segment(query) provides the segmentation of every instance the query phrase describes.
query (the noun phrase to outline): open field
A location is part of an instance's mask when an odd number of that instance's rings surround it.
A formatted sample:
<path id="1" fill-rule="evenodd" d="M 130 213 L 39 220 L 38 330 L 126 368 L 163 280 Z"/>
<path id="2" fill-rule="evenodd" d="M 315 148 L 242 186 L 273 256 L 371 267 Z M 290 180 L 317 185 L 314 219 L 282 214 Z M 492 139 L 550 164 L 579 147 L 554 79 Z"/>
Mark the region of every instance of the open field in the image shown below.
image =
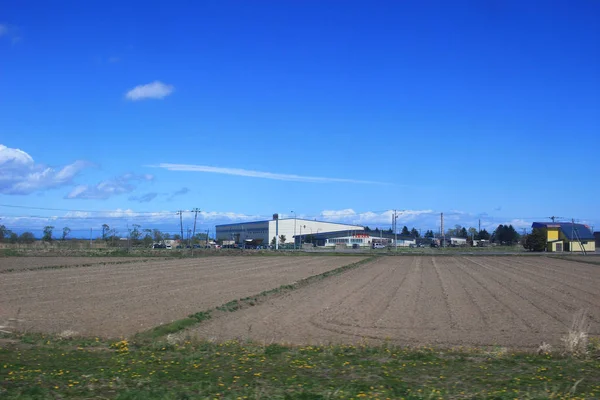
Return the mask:
<path id="1" fill-rule="evenodd" d="M 417 257 L 384 257 L 375 262 L 271 299 L 257 306 L 219 316 L 190 329 L 188 333 L 210 340 L 247 339 L 270 343 L 288 342 L 293 344 L 380 342 L 388 340 L 400 345 L 431 345 L 444 347 L 497 345 L 523 349 L 536 349 L 543 341 L 556 345 L 571 326 L 573 316 L 584 308 L 591 317 L 590 335 L 600 335 L 600 268 L 593 265 L 544 257 Z"/>
<path id="2" fill-rule="evenodd" d="M 150 259 L 144 259 L 128 257 L 21 257 L 18 256 L 14 257 L 0 257 L 0 273 L 27 270 L 46 268 L 54 268 L 84 266 L 117 264 L 135 262 L 145 262 Z M 156 258 L 151 260 L 156 261 Z"/>
<path id="3" fill-rule="evenodd" d="M 183 318 L 192 313 L 220 305 L 230 300 L 251 295 L 359 261 L 363 257 L 318 257 L 224 257 L 172 260 L 151 260 L 143 262 L 94 266 L 83 268 L 49 269 L 5 273 L 0 280 L 0 325 L 10 319 L 19 319 L 9 325 L 10 330 L 60 333 L 69 329 L 83 335 L 113 337 L 127 336 L 160 324 Z"/>

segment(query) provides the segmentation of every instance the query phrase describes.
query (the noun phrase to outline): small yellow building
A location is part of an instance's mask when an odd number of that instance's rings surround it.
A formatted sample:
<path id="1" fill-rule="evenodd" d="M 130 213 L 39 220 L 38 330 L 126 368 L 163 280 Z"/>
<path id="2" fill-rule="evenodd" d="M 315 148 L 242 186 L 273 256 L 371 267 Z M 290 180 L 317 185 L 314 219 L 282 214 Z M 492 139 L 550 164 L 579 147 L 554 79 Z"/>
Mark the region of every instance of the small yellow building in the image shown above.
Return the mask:
<path id="1" fill-rule="evenodd" d="M 545 232 L 547 240 L 547 251 L 552 252 L 595 252 L 596 247 L 595 244 L 594 236 L 589 226 L 583 224 L 554 222 L 548 223 L 534 222 L 531 227 L 535 229 L 540 229 Z"/>

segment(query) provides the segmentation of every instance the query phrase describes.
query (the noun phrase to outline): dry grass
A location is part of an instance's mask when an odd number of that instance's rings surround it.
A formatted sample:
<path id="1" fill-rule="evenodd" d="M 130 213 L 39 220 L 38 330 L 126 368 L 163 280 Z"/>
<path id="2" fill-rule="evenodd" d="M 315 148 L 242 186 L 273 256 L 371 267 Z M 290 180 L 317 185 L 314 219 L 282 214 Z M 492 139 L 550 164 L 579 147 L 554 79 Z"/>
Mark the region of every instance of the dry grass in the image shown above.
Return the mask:
<path id="1" fill-rule="evenodd" d="M 590 319 L 586 309 L 581 309 L 574 315 L 571 328 L 561 339 L 563 346 L 564 353 L 569 355 L 578 356 L 584 356 L 588 354 Z"/>

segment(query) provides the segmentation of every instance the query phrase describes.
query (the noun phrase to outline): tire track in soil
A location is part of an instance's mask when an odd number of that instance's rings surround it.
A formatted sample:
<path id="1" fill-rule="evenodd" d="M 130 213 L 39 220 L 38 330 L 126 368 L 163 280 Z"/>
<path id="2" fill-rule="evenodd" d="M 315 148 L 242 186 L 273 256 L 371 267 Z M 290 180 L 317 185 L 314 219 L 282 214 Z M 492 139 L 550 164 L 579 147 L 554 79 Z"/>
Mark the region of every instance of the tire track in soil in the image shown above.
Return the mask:
<path id="1" fill-rule="evenodd" d="M 499 269 L 510 275 L 511 274 L 520 278 L 528 280 L 538 285 L 543 280 L 548 281 L 554 284 L 545 286 L 549 289 L 554 290 L 560 293 L 565 297 L 589 304 L 594 309 L 600 308 L 600 301 L 596 302 L 590 301 L 589 298 L 594 299 L 592 300 L 600 299 L 600 292 L 591 292 L 568 283 L 564 280 L 557 280 L 545 275 L 540 274 L 528 271 L 518 268 L 506 263 L 501 263 L 506 267 L 507 267 L 512 271 L 508 271 L 504 269 Z M 577 296 L 581 292 L 585 293 L 589 296 Z M 575 290 L 565 290 L 565 286 L 573 289 Z M 559 300 L 549 297 L 555 301 Z M 549 295 L 544 293 L 545 297 Z"/>
<path id="2" fill-rule="evenodd" d="M 458 325 L 456 321 L 456 317 L 450 305 L 449 295 L 449 291 L 445 282 L 441 276 L 440 270 L 438 266 L 434 257 L 431 257 L 430 260 L 435 270 L 437 278 L 439 281 L 442 290 L 444 302 L 447 314 L 448 314 L 450 322 L 450 329 L 457 329 Z"/>
<path id="3" fill-rule="evenodd" d="M 97 286 L 107 283 L 114 285 L 119 285 L 127 280 L 132 281 L 136 284 L 145 280 L 151 280 L 154 273 L 175 269 L 178 275 L 189 273 L 197 274 L 203 271 L 211 271 L 218 267 L 213 273 L 203 276 L 207 278 L 220 275 L 244 266 L 243 261 L 222 267 L 216 263 L 205 265 L 201 262 L 188 261 L 183 263 L 179 260 L 171 260 L 170 263 L 153 263 L 149 266 L 137 264 L 120 267 L 115 265 L 107 266 L 92 266 L 83 276 L 77 271 L 63 269 L 30 271 L 26 271 L 22 274 L 9 276 L 3 282 L 11 282 L 11 286 L 18 286 L 19 281 L 26 281 L 31 289 L 47 289 L 51 284 L 58 292 L 58 288 L 64 288 L 66 292 L 71 292 L 73 285 L 82 285 L 92 283 Z M 248 271 L 257 271 L 263 269 L 268 269 L 277 262 L 269 259 L 269 263 L 254 268 L 246 269 Z M 21 292 L 21 289 L 1 288 L 5 293 L 16 292 Z M 140 276 L 140 269 L 143 269 L 144 275 Z"/>
<path id="4" fill-rule="evenodd" d="M 477 281 L 464 271 L 458 266 L 458 262 L 456 258 L 453 257 L 448 259 L 453 263 L 455 268 L 458 273 L 453 276 L 459 276 L 459 274 L 471 282 L 475 284 L 473 289 L 468 285 L 466 285 L 464 280 L 460 279 L 460 286 L 464 291 L 470 301 L 475 307 L 477 310 L 485 329 L 490 329 L 491 326 L 489 318 L 484 308 L 478 300 L 476 295 L 474 292 L 475 287 L 481 287 Z M 498 304 L 502 307 L 504 306 L 501 303 Z"/>
<path id="5" fill-rule="evenodd" d="M 526 302 L 505 288 L 511 281 L 505 281 L 500 269 L 487 265 L 481 266 L 461 258 L 435 258 L 436 267 L 428 259 L 416 270 L 417 262 L 393 268 L 382 260 L 315 283 L 284 295 L 272 298 L 259 305 L 209 320 L 193 329 L 194 334 L 204 337 L 217 337 L 223 340 L 231 338 L 274 341 L 299 344 L 328 343 L 357 343 L 365 339 L 379 343 L 390 340 L 401 345 L 480 346 L 500 345 L 521 349 L 536 349 L 542 340 L 558 345 L 561 337 L 554 332 L 538 332 L 522 323 L 520 313 L 516 311 L 520 305 L 532 322 L 541 316 L 545 320 L 551 317 Z M 328 321 L 342 307 L 351 312 L 349 305 L 353 302 L 365 302 L 370 293 L 381 291 L 390 296 L 403 278 L 404 282 L 388 308 L 382 301 L 372 307 L 376 310 L 385 310 L 380 320 L 400 323 L 369 326 L 364 321 L 373 321 L 364 308 L 354 310 L 357 314 L 354 326 L 337 325 Z M 447 315 L 442 285 L 447 286 L 448 303 L 457 316 L 458 329 L 447 329 L 443 319 L 438 326 L 427 326 L 422 319 L 441 314 L 428 313 L 424 307 L 428 304 L 421 301 L 421 307 L 416 307 L 414 302 L 403 302 L 404 296 L 409 292 L 417 302 L 437 293 L 433 303 L 440 312 Z M 423 313 L 422 317 L 416 316 L 413 320 L 404 319 L 399 311 Z M 387 280 L 394 281 L 383 290 L 381 285 Z M 486 314 L 490 316 L 489 325 L 483 322 Z M 461 321 L 471 321 L 464 330 Z M 500 280 L 503 286 L 492 279 Z"/>
<path id="6" fill-rule="evenodd" d="M 108 273 L 92 276 L 85 275 L 84 279 L 79 279 L 79 273 L 75 271 L 65 271 L 45 277 L 45 284 L 37 286 L 28 286 L 26 291 L 14 280 L 6 280 L 6 285 L 0 284 L 3 294 L 22 293 L 11 298 L 15 301 L 19 300 L 34 299 L 40 304 L 47 302 L 53 303 L 57 296 L 67 296 L 72 299 L 76 300 L 74 287 L 89 285 L 103 289 L 98 295 L 105 298 L 107 294 L 117 294 L 121 292 L 124 286 L 132 285 L 139 289 L 146 288 L 154 288 L 155 295 L 162 291 L 157 291 L 160 286 L 172 286 L 188 290 L 190 286 L 180 286 L 180 285 L 197 279 L 202 270 L 214 270 L 216 272 L 202 275 L 203 280 L 208 281 L 216 277 L 221 277 L 211 281 L 216 284 L 226 281 L 245 279 L 253 274 L 260 273 L 261 271 L 268 272 L 277 265 L 277 261 L 269 260 L 270 262 L 258 267 L 240 269 L 243 263 L 236 264 L 232 267 L 214 269 L 218 265 L 211 264 L 207 266 L 187 263 L 173 263 L 167 266 L 163 265 L 151 270 L 144 270 L 144 275 L 140 277 L 138 272 L 128 273 L 126 277 Z M 173 276 L 157 282 L 153 272 L 164 273 L 173 270 Z M 294 266 L 284 266 L 278 273 L 284 273 L 297 268 Z M 89 298 L 89 291 L 83 290 L 78 298 Z M 314 259 L 302 268 L 312 268 L 317 263 Z M 238 276 L 231 278 L 231 271 L 239 270 Z M 162 292 L 172 290 L 165 287 Z M 94 276 L 103 276 L 98 279 Z"/>
<path id="7" fill-rule="evenodd" d="M 541 268 L 546 271 L 564 275 L 571 279 L 579 280 L 583 277 L 586 281 L 591 280 L 600 283 L 600 266 L 592 264 L 588 264 L 567 260 L 559 260 L 555 258 L 547 257 L 537 257 L 533 259 L 528 258 L 526 261 L 519 259 L 514 261 L 517 263 L 527 265 L 536 266 Z"/>
<path id="8" fill-rule="evenodd" d="M 284 284 L 290 284 L 301 278 L 323 272 L 361 259 L 364 257 L 311 257 L 311 261 L 296 259 L 280 258 L 276 260 L 259 258 L 245 259 L 247 270 L 252 270 L 253 264 L 265 261 L 282 263 L 282 269 L 275 265 L 258 275 L 251 273 L 248 280 L 248 272 L 234 270 L 229 272 L 230 278 L 235 278 L 238 284 L 230 286 L 231 279 L 219 279 L 219 282 L 206 282 L 203 276 L 193 276 L 195 284 L 176 279 L 183 287 L 172 284 L 167 277 L 178 274 L 177 265 L 156 272 L 152 277 L 164 290 L 149 291 L 146 287 L 137 288 L 133 282 L 121 281 L 122 290 L 117 293 L 107 294 L 102 286 L 90 285 L 83 287 L 74 287 L 72 296 L 78 297 L 85 293 L 84 301 L 75 300 L 66 296 L 57 296 L 52 287 L 46 287 L 46 296 L 55 298 L 40 307 L 39 301 L 31 300 L 25 304 L 21 301 L 15 302 L 0 289 L 0 302 L 3 306 L 2 314 L 10 317 L 18 308 L 22 308 L 22 316 L 27 322 L 27 329 L 42 331 L 61 329 L 72 329 L 82 333 L 115 336 L 123 335 L 164 322 L 168 322 L 204 308 L 213 301 L 215 306 L 230 300 L 254 294 Z M 27 291 L 26 282 L 22 281 L 21 289 Z M 246 273 L 246 279 L 237 279 L 240 274 Z M 228 261 L 220 257 L 220 262 Z"/>
<path id="9" fill-rule="evenodd" d="M 560 326 L 568 328 L 567 324 L 563 320 L 560 315 L 558 316 L 553 312 L 551 312 L 539 306 L 518 291 L 505 284 L 499 279 L 491 276 L 498 276 L 502 271 L 495 270 L 491 267 L 485 264 L 473 260 L 465 256 L 466 260 L 479 266 L 484 269 L 493 273 L 490 275 L 490 279 L 496 282 L 497 284 L 515 295 L 524 302 L 534 307 L 534 308 L 558 323 L 559 327 L 556 327 L 558 331 Z M 505 278 L 517 285 L 523 286 L 521 282 L 505 277 Z M 525 292 L 533 289 L 530 287 L 525 287 Z M 547 325 L 542 325 L 541 329 L 547 329 Z M 534 312 L 528 312 L 527 314 L 533 315 L 537 314 Z M 535 329 L 533 330 L 536 332 L 539 330 Z M 525 310 L 522 306 L 520 309 Z"/>
<path id="10" fill-rule="evenodd" d="M 514 328 L 518 328 L 515 323 L 515 319 L 520 321 L 522 325 L 523 325 L 530 331 L 534 329 L 534 326 L 518 313 L 514 306 L 512 306 L 503 301 L 499 297 L 499 295 L 491 291 L 488 287 L 481 279 L 476 277 L 474 273 L 468 271 L 472 270 L 461 263 L 457 259 L 456 264 L 461 270 L 472 278 L 478 285 L 480 287 L 492 297 L 498 305 L 500 305 L 504 310 L 508 310 L 513 317 L 508 319 L 515 325 Z M 498 329 L 505 330 L 507 324 L 504 323 L 504 321 L 499 321 Z M 495 321 L 489 320 L 490 323 Z M 508 317 L 506 314 L 504 317 Z"/>
<path id="11" fill-rule="evenodd" d="M 388 307 L 391 300 L 390 296 L 385 296 L 385 290 L 380 290 L 372 297 L 370 288 L 379 281 L 383 281 L 383 285 L 394 283 L 394 276 L 398 270 L 399 265 L 396 264 L 392 258 L 388 258 L 386 265 L 391 264 L 393 269 L 387 268 L 378 273 L 370 280 L 366 282 L 353 292 L 349 293 L 335 304 L 327 308 L 331 311 L 325 319 L 325 315 L 320 315 L 327 323 L 349 328 L 358 328 L 363 327 L 354 320 L 357 315 L 365 314 L 369 316 L 368 318 L 377 320 Z M 359 311 L 362 307 L 371 305 L 374 301 L 375 304 L 381 303 L 383 304 L 374 306 L 376 311 Z M 395 294 L 406 278 L 407 271 L 404 276 L 394 290 Z M 311 322 L 316 321 L 317 314 L 308 321 Z M 350 317 L 354 322 L 349 322 L 346 318 Z M 358 293 L 367 292 L 362 295 Z M 411 263 L 414 263 L 414 256 Z M 388 275 L 392 275 L 391 279 Z"/>
<path id="12" fill-rule="evenodd" d="M 572 277 L 567 275 L 570 279 L 554 279 L 548 276 L 548 270 L 553 271 L 550 269 L 546 270 L 545 268 L 535 265 L 516 261 L 521 265 L 532 268 L 542 269 L 542 272 L 539 273 L 518 268 L 511 264 L 498 261 L 500 263 L 516 271 L 526 274 L 532 275 L 536 277 L 551 281 L 560 284 L 560 287 L 568 286 L 574 289 L 578 292 L 583 292 L 593 297 L 594 298 L 600 295 L 592 290 L 597 288 L 598 284 L 592 282 L 588 288 L 587 279 L 580 276 Z M 580 287 L 575 285 L 575 281 L 583 285 Z M 600 303 L 594 305 L 600 308 Z"/>
<path id="13" fill-rule="evenodd" d="M 600 318 L 597 313 L 599 305 L 585 298 L 576 295 L 577 291 L 584 291 L 562 281 L 557 281 L 538 274 L 532 274 L 535 278 L 526 275 L 528 272 L 508 264 L 502 263 L 506 267 L 510 268 L 512 272 L 502 268 L 497 269 L 516 285 L 518 286 L 525 287 L 525 292 L 532 291 L 556 304 L 563 310 L 561 315 L 554 312 L 545 311 L 561 322 L 566 328 L 570 327 L 573 314 L 577 311 L 583 308 L 581 303 L 586 303 L 591 306 L 588 311 L 589 316 L 593 322 L 600 324 Z M 570 304 L 547 293 L 550 289 L 559 293 L 564 297 L 571 299 Z M 556 283 L 550 286 L 545 285 L 546 291 L 539 290 L 535 285 L 539 285 L 541 280 L 546 280 Z M 592 294 L 585 292 L 591 295 L 592 300 L 600 298 L 600 293 Z M 569 286 L 577 290 L 575 292 L 564 290 L 564 286 Z M 524 286 L 523 280 L 529 281 L 532 285 Z M 537 308 L 543 309 L 543 307 L 536 305 L 530 300 Z M 552 308 L 553 311 L 558 308 Z"/>
<path id="14" fill-rule="evenodd" d="M 416 311 L 416 322 L 414 327 L 426 331 L 447 331 L 451 330 L 451 320 L 446 308 L 442 281 L 439 278 L 437 272 L 432 263 L 425 263 L 421 264 L 421 286 Z M 429 257 L 421 257 L 422 260 L 429 261 Z"/>
<path id="15" fill-rule="evenodd" d="M 463 303 L 471 304 L 476 310 L 484 329 L 489 329 L 490 327 L 489 318 L 480 303 L 477 299 L 472 289 L 466 284 L 465 279 L 474 283 L 476 288 L 478 284 L 474 279 L 459 268 L 455 259 L 453 258 L 445 259 L 453 262 L 448 264 L 449 273 L 453 264 L 454 266 L 455 273 L 447 274 L 458 283 L 458 285 L 464 292 L 468 301 L 464 301 Z M 477 324 L 473 324 L 474 316 L 470 314 L 470 318 L 466 319 L 460 326 L 471 327 L 465 329 L 478 329 L 483 328 Z M 458 277 L 464 278 L 459 280 Z"/>

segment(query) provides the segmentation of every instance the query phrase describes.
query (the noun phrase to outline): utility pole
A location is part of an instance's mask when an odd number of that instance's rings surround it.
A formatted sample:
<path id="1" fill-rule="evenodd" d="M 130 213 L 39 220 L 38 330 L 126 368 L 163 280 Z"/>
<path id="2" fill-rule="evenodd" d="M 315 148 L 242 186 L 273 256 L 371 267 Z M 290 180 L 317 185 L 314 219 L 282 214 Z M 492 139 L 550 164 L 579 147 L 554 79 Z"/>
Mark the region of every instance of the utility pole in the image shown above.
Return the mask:
<path id="1" fill-rule="evenodd" d="M 195 236 L 196 228 L 197 215 L 200 210 L 198 208 L 194 208 L 192 211 L 195 213 L 194 217 L 194 221 L 192 238 L 191 243 L 192 250 L 191 252 L 193 256 L 193 241 Z"/>
<path id="2" fill-rule="evenodd" d="M 183 229 L 182 218 L 183 210 L 179 210 L 177 213 L 180 217 L 180 228 L 181 240 L 184 240 Z"/>
<path id="3" fill-rule="evenodd" d="M 90 247 L 91 249 L 93 244 L 92 241 L 92 236 L 93 228 L 90 228 Z"/>
<path id="4" fill-rule="evenodd" d="M 397 215 L 397 210 L 394 210 L 393 219 L 393 227 L 394 233 L 395 251 L 397 251 L 397 221 L 396 221 L 398 216 Z"/>
<path id="5" fill-rule="evenodd" d="M 291 211 L 294 215 L 294 250 L 296 250 L 296 222 L 297 220 L 295 211 Z"/>
<path id="6" fill-rule="evenodd" d="M 275 219 L 276 223 L 275 222 L 276 227 L 276 231 L 275 229 L 276 235 L 275 246 L 275 250 L 278 250 L 279 248 L 279 229 L 278 231 L 279 225 L 279 219 L 278 214 L 274 214 Z"/>
<path id="7" fill-rule="evenodd" d="M 478 223 L 478 231 L 480 234 L 481 230 L 481 221 L 479 218 Z"/>
<path id="8" fill-rule="evenodd" d="M 445 240 L 444 223 L 444 218 L 443 213 L 442 211 L 440 218 L 441 216 L 441 225 L 442 243 L 442 247 L 445 247 Z"/>
<path id="9" fill-rule="evenodd" d="M 207 228 L 206 235 L 206 246 L 210 245 L 209 244 L 209 231 Z"/>

